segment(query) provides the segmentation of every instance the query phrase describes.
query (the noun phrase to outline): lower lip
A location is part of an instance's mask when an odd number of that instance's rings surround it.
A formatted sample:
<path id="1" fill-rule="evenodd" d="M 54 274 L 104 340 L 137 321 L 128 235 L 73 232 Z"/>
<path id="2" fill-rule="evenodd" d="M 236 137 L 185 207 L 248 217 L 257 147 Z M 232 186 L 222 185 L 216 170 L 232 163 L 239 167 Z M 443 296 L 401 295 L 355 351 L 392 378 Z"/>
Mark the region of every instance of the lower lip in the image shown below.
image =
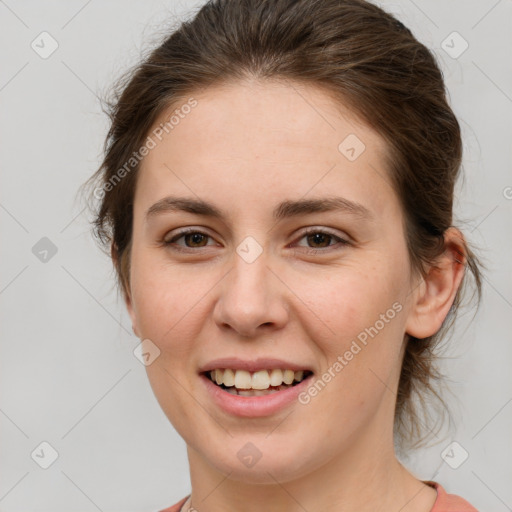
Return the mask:
<path id="1" fill-rule="evenodd" d="M 235 395 L 229 393 L 214 383 L 202 373 L 200 377 L 210 395 L 215 403 L 226 412 L 233 415 L 244 417 L 254 417 L 267 416 L 275 413 L 294 402 L 298 402 L 298 395 L 307 388 L 312 377 L 312 374 L 294 386 L 271 394 L 251 397 Z"/>

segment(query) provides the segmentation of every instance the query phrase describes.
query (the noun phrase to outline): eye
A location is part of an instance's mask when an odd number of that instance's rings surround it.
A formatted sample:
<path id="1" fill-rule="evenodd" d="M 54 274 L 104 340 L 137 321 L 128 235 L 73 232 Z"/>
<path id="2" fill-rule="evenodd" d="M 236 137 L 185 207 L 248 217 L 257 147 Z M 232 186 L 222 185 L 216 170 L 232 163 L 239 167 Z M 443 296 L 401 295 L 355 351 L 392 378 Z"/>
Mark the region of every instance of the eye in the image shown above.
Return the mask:
<path id="1" fill-rule="evenodd" d="M 173 237 L 170 239 L 162 241 L 165 246 L 174 246 L 173 249 L 185 251 L 188 249 L 190 249 L 206 247 L 205 241 L 206 242 L 208 238 L 212 238 L 208 234 L 204 233 L 193 228 L 184 229 L 179 232 Z M 185 242 L 185 247 L 175 242 L 183 238 Z M 192 245 L 188 245 L 189 242 Z"/>
<path id="2" fill-rule="evenodd" d="M 310 247 L 312 246 L 307 247 L 309 253 L 324 252 L 326 251 L 324 249 L 336 246 L 337 245 L 328 243 L 333 240 L 337 241 L 339 245 L 343 246 L 350 245 L 350 242 L 326 230 L 322 229 L 315 228 L 311 228 L 303 232 L 300 240 L 306 238 L 308 243 L 316 244 L 317 246 Z"/>

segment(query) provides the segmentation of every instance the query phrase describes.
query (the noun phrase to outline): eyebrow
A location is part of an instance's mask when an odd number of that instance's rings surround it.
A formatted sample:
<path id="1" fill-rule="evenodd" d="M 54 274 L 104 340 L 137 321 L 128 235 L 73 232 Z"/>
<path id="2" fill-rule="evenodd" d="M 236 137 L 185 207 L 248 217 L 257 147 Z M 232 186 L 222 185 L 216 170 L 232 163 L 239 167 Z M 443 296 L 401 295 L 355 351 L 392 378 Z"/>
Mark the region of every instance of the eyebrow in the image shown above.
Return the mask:
<path id="1" fill-rule="evenodd" d="M 363 220 L 371 221 L 375 219 L 374 213 L 361 204 L 352 201 L 345 198 L 333 196 L 323 198 L 292 200 L 286 200 L 277 205 L 273 212 L 273 216 L 274 220 L 279 221 L 284 219 L 316 213 L 323 212 L 337 211 L 346 213 Z M 146 221 L 153 217 L 164 213 L 181 211 L 203 216 L 215 218 L 221 220 L 226 217 L 221 210 L 209 202 L 194 198 L 169 196 L 159 200 L 148 209 L 146 213 Z"/>

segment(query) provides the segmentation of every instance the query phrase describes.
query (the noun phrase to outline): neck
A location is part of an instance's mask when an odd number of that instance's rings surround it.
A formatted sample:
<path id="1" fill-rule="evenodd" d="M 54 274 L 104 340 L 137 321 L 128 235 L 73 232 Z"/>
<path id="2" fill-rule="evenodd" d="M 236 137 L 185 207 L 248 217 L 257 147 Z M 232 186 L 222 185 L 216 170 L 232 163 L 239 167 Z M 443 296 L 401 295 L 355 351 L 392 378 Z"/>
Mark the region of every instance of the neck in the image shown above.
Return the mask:
<path id="1" fill-rule="evenodd" d="M 382 433 L 382 425 L 375 425 L 375 432 L 358 433 L 358 438 L 347 443 L 348 448 L 321 466 L 299 478 L 283 482 L 268 477 L 269 483 L 254 483 L 233 479 L 233 473 L 223 474 L 210 464 L 192 448 L 188 447 L 192 489 L 191 500 L 192 509 L 201 512 L 233 512 L 241 510 L 248 512 L 258 512 L 263 509 L 269 512 L 339 512 L 356 510 L 360 512 L 382 512 L 393 510 L 404 512 L 430 512 L 437 495 L 435 490 L 418 480 L 402 466 L 395 456 L 390 432 Z"/>

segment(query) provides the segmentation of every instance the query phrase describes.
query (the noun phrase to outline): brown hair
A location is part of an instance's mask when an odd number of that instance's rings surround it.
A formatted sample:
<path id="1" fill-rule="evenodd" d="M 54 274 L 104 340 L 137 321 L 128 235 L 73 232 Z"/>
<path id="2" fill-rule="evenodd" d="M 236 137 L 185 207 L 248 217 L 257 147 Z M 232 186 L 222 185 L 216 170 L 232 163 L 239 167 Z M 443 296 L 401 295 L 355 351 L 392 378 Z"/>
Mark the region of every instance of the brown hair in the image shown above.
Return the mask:
<path id="1" fill-rule="evenodd" d="M 128 294 L 134 192 L 139 164 L 133 156 L 143 144 L 155 122 L 163 113 L 205 87 L 252 78 L 287 80 L 325 89 L 378 132 L 387 142 L 389 150 L 388 173 L 401 203 L 405 219 L 404 231 L 412 269 L 423 274 L 444 250 L 443 233 L 451 226 L 454 189 L 461 165 L 462 145 L 459 124 L 447 101 L 443 77 L 433 54 L 400 22 L 377 6 L 362 0 L 214 0 L 206 3 L 192 19 L 185 21 L 139 64 L 119 81 L 107 109 L 111 124 L 105 143 L 103 163 L 87 183 L 95 185 L 94 199 L 102 199 L 94 213 L 94 234 L 104 248 L 112 249 L 118 287 Z M 423 425 L 413 399 L 416 393 L 425 413 L 425 397 L 429 395 L 439 400 L 445 412 L 450 412 L 433 384 L 442 377 L 436 365 L 438 355 L 435 350 L 453 324 L 467 280 L 467 271 L 440 332 L 425 339 L 409 338 L 406 342 L 395 411 L 395 438 L 401 449 L 407 442 L 411 448 L 423 445 L 430 428 Z M 463 239 L 464 252 L 461 259 L 473 276 L 479 304 L 481 299 L 481 263 Z"/>

